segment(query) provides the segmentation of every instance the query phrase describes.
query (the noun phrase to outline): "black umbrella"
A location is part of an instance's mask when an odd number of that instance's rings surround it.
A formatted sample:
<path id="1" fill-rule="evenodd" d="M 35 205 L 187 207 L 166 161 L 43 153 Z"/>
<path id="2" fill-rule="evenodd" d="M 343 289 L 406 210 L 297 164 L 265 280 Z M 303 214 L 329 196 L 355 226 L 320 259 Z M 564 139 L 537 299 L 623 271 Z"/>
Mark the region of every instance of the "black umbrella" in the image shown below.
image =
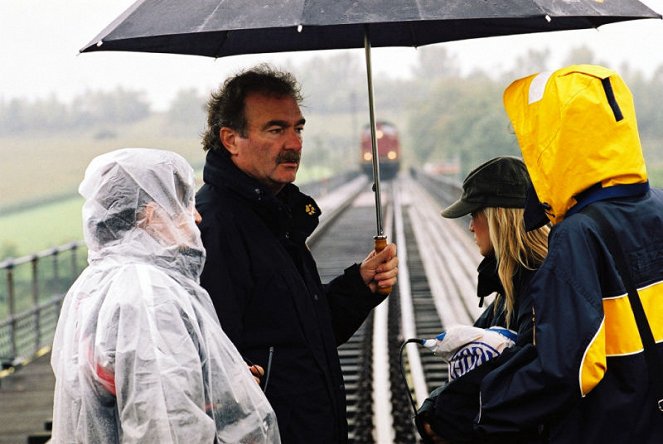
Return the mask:
<path id="1" fill-rule="evenodd" d="M 377 228 L 376 244 L 387 244 L 382 229 L 379 170 L 375 124 L 370 52 L 370 47 L 405 46 L 415 47 L 441 42 L 483 37 L 590 28 L 613 22 L 646 18 L 662 18 L 637 0 L 345 0 L 139 0 L 113 22 L 80 51 L 85 52 L 105 50 L 187 54 L 220 57 L 232 55 L 327 49 L 365 48 L 368 84 Z"/>

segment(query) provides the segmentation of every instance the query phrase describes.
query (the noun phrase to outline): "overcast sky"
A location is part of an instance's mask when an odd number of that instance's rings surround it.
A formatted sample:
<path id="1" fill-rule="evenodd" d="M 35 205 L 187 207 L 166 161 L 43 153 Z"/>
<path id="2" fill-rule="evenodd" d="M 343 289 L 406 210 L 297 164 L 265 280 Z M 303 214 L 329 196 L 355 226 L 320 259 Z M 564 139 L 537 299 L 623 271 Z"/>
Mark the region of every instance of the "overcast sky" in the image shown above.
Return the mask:
<path id="1" fill-rule="evenodd" d="M 204 57 L 115 52 L 102 52 L 78 55 L 78 51 L 135 0 L 0 0 L 0 99 L 7 100 L 16 97 L 41 98 L 54 94 L 61 100 L 66 100 L 87 90 L 112 89 L 119 85 L 129 88 L 147 91 L 149 99 L 158 107 L 165 107 L 179 89 L 193 86 L 204 92 L 215 86 L 228 74 L 261 61 L 279 62 L 287 59 L 294 64 L 303 58 L 311 57 L 312 53 L 296 53 L 230 57 L 216 60 Z M 550 47 L 553 51 L 553 67 L 572 48 L 585 45 L 591 48 L 600 60 L 615 60 L 624 61 L 648 74 L 663 63 L 663 20 L 640 20 L 631 22 L 607 25 L 598 30 L 573 31 L 453 42 L 441 44 L 459 57 L 463 67 L 468 70 L 474 67 L 498 71 L 508 68 L 515 59 L 529 49 Z M 374 75 L 408 76 L 418 53 L 412 48 L 378 48 L 373 50 Z M 644 0 L 651 8 L 663 13 L 663 0 Z M 325 51 L 331 55 L 338 51 Z"/>

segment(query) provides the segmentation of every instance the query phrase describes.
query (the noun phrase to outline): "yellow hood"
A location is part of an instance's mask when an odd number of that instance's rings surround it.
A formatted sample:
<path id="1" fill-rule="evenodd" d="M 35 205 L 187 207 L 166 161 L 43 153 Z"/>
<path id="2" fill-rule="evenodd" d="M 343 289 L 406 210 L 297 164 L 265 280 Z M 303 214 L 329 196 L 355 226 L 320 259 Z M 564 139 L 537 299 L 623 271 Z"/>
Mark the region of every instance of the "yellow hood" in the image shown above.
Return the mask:
<path id="1" fill-rule="evenodd" d="M 553 224 L 561 222 L 568 210 L 576 204 L 574 196 L 599 182 L 603 188 L 621 184 L 642 183 L 648 180 L 639 138 L 634 107 L 631 93 L 621 78 L 613 71 L 599 66 L 585 65 L 574 65 L 553 72 L 536 74 L 514 81 L 504 92 L 504 105 L 516 134 L 522 152 L 523 158 L 540 201 L 548 208 L 547 215 Z M 612 107 L 609 100 L 610 88 L 614 97 Z"/>

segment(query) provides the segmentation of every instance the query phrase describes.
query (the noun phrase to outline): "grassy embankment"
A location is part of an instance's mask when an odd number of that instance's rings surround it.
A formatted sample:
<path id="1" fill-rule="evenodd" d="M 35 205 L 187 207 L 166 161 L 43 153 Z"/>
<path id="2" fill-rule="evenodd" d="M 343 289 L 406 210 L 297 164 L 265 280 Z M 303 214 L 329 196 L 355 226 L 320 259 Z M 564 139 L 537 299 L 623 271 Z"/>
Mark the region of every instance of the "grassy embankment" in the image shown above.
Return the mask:
<path id="1" fill-rule="evenodd" d="M 17 257 L 82 239 L 81 214 L 82 199 L 77 193 L 77 188 L 91 159 L 102 153 L 124 147 L 142 147 L 167 149 L 177 152 L 187 159 L 198 171 L 199 183 L 205 154 L 200 144 L 200 130 L 188 128 L 177 129 L 168 126 L 163 116 L 158 114 L 145 121 L 112 129 L 98 128 L 73 133 L 35 134 L 12 137 L 0 137 L 0 261 L 10 256 Z M 298 176 L 298 184 L 332 175 L 328 167 L 314 165 L 316 156 L 315 148 L 339 150 L 338 144 L 333 145 L 330 130 L 345 124 L 346 116 L 327 116 L 323 118 L 314 118 L 307 124 L 305 160 Z M 354 157 L 350 156 L 347 163 L 352 164 Z"/>
<path id="2" fill-rule="evenodd" d="M 180 132 L 165 130 L 163 121 L 157 116 L 137 125 L 128 125 L 110 130 L 99 128 L 73 133 L 35 134 L 0 138 L 0 246 L 0 261 L 7 256 L 20 256 L 83 238 L 80 217 L 82 200 L 77 193 L 77 187 L 90 160 L 98 154 L 122 147 L 145 147 L 169 149 L 181 154 L 195 166 L 201 165 L 204 157 L 196 131 Z M 100 138 L 103 129 L 106 134 L 105 138 Z"/>

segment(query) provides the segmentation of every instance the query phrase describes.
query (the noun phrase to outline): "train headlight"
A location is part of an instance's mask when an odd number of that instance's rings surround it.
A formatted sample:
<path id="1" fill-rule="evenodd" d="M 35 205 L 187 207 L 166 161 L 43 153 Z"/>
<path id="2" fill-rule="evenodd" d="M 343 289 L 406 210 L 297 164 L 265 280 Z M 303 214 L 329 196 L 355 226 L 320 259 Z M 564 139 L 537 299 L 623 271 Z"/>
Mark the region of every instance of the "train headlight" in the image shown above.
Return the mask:
<path id="1" fill-rule="evenodd" d="M 387 153 L 387 158 L 390 160 L 395 160 L 398 156 L 397 152 L 392 150 Z"/>
<path id="2" fill-rule="evenodd" d="M 372 159 L 372 153 L 370 152 L 365 152 L 363 155 L 364 162 L 365 161 L 371 161 Z"/>

